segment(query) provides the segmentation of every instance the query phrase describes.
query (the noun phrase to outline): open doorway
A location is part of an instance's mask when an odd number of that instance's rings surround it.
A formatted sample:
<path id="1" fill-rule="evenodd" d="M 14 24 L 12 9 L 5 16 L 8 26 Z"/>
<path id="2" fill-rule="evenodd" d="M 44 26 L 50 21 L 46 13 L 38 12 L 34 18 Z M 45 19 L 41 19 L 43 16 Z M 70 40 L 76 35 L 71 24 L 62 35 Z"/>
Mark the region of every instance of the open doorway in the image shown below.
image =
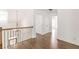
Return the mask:
<path id="1" fill-rule="evenodd" d="M 52 16 L 52 30 L 51 43 L 51 48 L 58 48 L 57 43 L 58 45 L 57 40 L 57 16 Z"/>

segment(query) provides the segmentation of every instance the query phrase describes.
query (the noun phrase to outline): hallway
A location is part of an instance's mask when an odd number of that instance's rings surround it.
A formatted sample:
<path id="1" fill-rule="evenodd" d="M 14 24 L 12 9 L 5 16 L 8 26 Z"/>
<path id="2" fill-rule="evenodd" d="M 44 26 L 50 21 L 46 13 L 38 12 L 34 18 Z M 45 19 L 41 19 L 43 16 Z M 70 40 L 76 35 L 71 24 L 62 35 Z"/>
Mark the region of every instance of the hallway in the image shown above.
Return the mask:
<path id="1" fill-rule="evenodd" d="M 30 9 L 22 10 L 18 10 L 14 9 L 16 10 L 7 10 L 8 14 L 8 16 L 9 16 L 7 20 L 8 20 L 8 22 L 5 27 L 4 25 L 2 31 L 3 38 L 2 36 L 3 40 L 2 39 L 3 45 L 1 46 L 5 49 L 11 48 L 15 48 L 18 49 L 23 48 L 21 49 L 26 48 L 26 49 L 28 48 L 32 48 L 39 49 L 40 47 L 40 49 L 44 48 L 43 49 L 47 48 L 51 48 L 51 41 L 52 37 L 51 39 L 52 27 L 52 23 L 53 19 L 55 22 L 56 18 L 55 16 L 57 16 L 56 12 L 57 12 L 56 10 L 42 9 Z M 33 27 L 29 29 L 28 27 Z M 15 41 L 12 41 L 13 40 Z M 12 45 L 13 44 L 15 45 Z"/>
<path id="2" fill-rule="evenodd" d="M 15 48 L 20 49 L 50 49 L 51 47 L 51 33 L 48 33 L 44 35 L 39 34 L 38 33 L 36 38 L 29 39 L 22 42 L 17 43 L 15 46 L 16 47 L 12 46 L 11 45 L 11 49 Z"/>
<path id="3" fill-rule="evenodd" d="M 0 10 L 0 48 L 5 49 L 79 49 L 79 26 L 78 28 L 79 22 L 79 10 L 67 9 L 68 10 L 64 9 L 61 9 L 63 10 L 59 9 L 58 10 L 56 9 L 12 9 L 10 10 Z"/>

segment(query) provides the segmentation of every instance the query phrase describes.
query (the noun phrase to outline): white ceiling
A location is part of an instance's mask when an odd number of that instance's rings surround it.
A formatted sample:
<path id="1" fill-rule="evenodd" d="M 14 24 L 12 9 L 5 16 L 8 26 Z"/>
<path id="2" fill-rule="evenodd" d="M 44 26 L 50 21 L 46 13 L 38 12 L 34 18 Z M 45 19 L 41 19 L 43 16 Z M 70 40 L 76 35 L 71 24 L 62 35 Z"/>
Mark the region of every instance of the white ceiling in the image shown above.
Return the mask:
<path id="1" fill-rule="evenodd" d="M 58 10 L 54 9 L 51 11 L 48 9 L 35 9 L 36 14 L 37 13 L 40 13 L 44 14 L 42 13 L 47 14 L 45 13 L 53 15 L 57 15 L 57 11 Z"/>

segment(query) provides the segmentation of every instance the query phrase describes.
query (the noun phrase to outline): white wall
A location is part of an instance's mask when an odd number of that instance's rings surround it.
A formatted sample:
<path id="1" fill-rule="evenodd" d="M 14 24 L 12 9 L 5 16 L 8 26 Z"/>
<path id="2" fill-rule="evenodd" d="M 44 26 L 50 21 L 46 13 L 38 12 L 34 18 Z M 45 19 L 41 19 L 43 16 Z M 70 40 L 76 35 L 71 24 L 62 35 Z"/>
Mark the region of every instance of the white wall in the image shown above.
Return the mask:
<path id="1" fill-rule="evenodd" d="M 43 16 L 39 15 L 35 15 L 35 29 L 37 33 L 42 33 L 42 27 L 43 25 L 42 24 Z"/>
<path id="2" fill-rule="evenodd" d="M 79 10 L 77 9 L 78 10 L 74 9 L 76 10 L 72 9 L 62 9 L 58 10 L 58 39 L 60 39 L 74 44 L 79 45 L 79 32 L 78 34 L 79 30 L 79 26 L 78 28 L 79 24 Z"/>
<path id="3" fill-rule="evenodd" d="M 7 10 L 0 10 L 0 27 L 6 27 L 6 25 L 8 22 L 8 14 Z"/>
<path id="4" fill-rule="evenodd" d="M 36 32 L 41 34 L 45 34 L 52 31 L 52 16 L 55 16 L 56 15 L 56 11 L 54 10 L 53 12 L 46 9 L 42 9 L 40 10 L 35 10 L 35 15 L 36 27 Z"/>
<path id="5" fill-rule="evenodd" d="M 20 27 L 24 27 L 33 26 L 33 9 L 26 9 L 22 10 L 24 9 L 21 9 L 17 10 L 8 10 L 8 27 L 16 27 L 16 23 L 18 22 L 18 26 Z M 28 30 L 24 30 L 23 35 L 22 33 L 23 37 L 21 38 L 25 39 L 28 39 L 32 37 L 32 29 L 26 29 Z M 25 35 L 26 36 L 24 36 L 24 35 Z"/>
<path id="6" fill-rule="evenodd" d="M 8 10 L 8 23 L 11 23 L 11 26 L 13 22 L 15 25 L 18 19 L 19 26 L 23 26 L 24 27 L 25 26 L 26 27 L 26 26 L 32 26 L 33 25 L 33 10 L 32 9 L 25 9 L 25 10 L 21 10 L 20 8 L 19 10 L 15 10 L 15 9 L 14 10 Z M 10 24 L 9 25 L 10 25 Z M 16 25 L 15 26 L 16 26 Z"/>

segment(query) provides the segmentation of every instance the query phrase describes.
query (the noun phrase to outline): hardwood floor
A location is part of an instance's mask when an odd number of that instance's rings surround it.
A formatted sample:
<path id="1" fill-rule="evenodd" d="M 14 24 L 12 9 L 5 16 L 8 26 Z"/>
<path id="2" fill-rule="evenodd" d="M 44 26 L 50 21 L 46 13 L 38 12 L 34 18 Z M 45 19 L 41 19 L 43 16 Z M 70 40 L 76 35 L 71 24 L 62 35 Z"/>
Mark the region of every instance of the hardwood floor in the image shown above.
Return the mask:
<path id="1" fill-rule="evenodd" d="M 50 47 L 50 45 L 51 33 L 48 33 L 44 35 L 41 35 L 37 33 L 37 37 L 36 38 L 32 38 L 19 43 L 17 43 L 15 47 L 11 46 L 12 50 L 13 48 L 20 49 L 49 49 Z"/>
<path id="2" fill-rule="evenodd" d="M 58 47 L 61 49 L 79 49 L 79 46 L 66 42 L 58 39 Z"/>
<path id="3" fill-rule="evenodd" d="M 44 35 L 41 35 L 37 33 L 37 38 L 32 38 L 19 43 L 17 43 L 15 47 L 11 47 L 11 49 L 15 48 L 18 49 L 51 49 L 51 33 L 48 33 Z M 58 39 L 57 42 L 58 40 L 58 49 L 79 49 L 79 46 L 66 42 Z"/>
<path id="4" fill-rule="evenodd" d="M 0 44 L 0 49 L 2 49 L 2 44 Z"/>
<path id="5" fill-rule="evenodd" d="M 50 48 L 51 38 L 51 33 L 48 33 L 44 35 L 41 35 L 37 33 L 37 37 L 36 40 L 37 38 L 36 43 L 37 47 L 40 48 L 46 49 Z"/>

